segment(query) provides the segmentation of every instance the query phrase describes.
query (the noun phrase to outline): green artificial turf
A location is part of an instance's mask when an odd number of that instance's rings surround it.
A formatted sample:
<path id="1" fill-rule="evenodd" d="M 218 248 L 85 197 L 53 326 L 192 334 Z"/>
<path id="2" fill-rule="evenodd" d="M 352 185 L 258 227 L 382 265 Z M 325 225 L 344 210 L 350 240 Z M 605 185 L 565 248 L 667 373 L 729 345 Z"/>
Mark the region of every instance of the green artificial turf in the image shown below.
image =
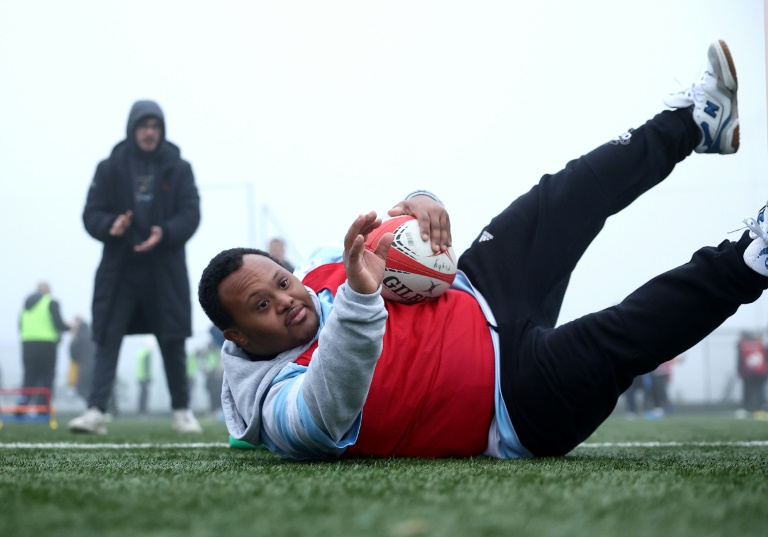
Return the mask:
<path id="1" fill-rule="evenodd" d="M 203 435 L 181 436 L 170 430 L 170 418 L 145 420 L 122 418 L 111 423 L 108 437 L 73 436 L 64 429 L 52 430 L 43 424 L 5 424 L 0 433 L 0 536 L 252 536 L 455 536 L 528 535 L 647 536 L 768 535 L 768 422 L 704 416 L 675 416 L 657 421 L 609 419 L 587 443 L 565 458 L 507 461 L 479 458 L 460 460 L 391 459 L 301 463 L 288 461 L 261 450 L 240 450 L 227 447 L 228 435 L 220 421 L 203 421 Z M 66 448 L 60 443 L 101 444 L 98 448 Z M 762 440 L 757 446 L 736 443 Z M 618 446 L 625 442 L 645 443 L 640 445 Z M 188 443 L 213 444 L 195 448 Z"/>

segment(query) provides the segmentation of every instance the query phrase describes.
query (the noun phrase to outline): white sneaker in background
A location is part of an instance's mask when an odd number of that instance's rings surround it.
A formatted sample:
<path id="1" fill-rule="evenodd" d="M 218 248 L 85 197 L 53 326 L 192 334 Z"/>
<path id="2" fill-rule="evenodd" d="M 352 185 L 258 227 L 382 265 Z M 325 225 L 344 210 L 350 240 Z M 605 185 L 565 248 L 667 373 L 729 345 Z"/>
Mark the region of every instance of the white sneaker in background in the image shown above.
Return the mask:
<path id="1" fill-rule="evenodd" d="M 190 409 L 173 410 L 173 415 L 172 428 L 179 433 L 202 433 L 202 428 Z"/>
<path id="2" fill-rule="evenodd" d="M 103 435 L 107 434 L 107 429 L 105 425 L 105 418 L 103 413 L 96 407 L 90 407 L 79 416 L 73 419 L 68 423 L 68 427 L 71 432 L 78 433 L 89 433 Z"/>

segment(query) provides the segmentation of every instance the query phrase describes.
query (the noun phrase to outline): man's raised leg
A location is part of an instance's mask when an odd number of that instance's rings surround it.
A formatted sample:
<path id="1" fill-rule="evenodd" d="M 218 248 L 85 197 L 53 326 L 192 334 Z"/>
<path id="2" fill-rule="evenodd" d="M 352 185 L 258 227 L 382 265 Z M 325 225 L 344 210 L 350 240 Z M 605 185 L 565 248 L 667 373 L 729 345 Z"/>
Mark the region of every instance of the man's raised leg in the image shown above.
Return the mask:
<path id="1" fill-rule="evenodd" d="M 661 113 L 637 129 L 629 131 L 570 163 L 560 172 L 542 177 L 540 182 L 491 221 L 460 259 L 459 266 L 486 298 L 499 322 L 529 320 L 543 326 L 554 326 L 571 273 L 586 249 L 602 228 L 607 218 L 617 213 L 669 175 L 675 165 L 693 152 L 733 153 L 738 147 L 738 121 L 736 99 L 736 77 L 730 53 L 724 55 L 724 43 L 718 42 L 710 47 L 708 70 L 692 89 L 667 101 L 680 109 Z"/>

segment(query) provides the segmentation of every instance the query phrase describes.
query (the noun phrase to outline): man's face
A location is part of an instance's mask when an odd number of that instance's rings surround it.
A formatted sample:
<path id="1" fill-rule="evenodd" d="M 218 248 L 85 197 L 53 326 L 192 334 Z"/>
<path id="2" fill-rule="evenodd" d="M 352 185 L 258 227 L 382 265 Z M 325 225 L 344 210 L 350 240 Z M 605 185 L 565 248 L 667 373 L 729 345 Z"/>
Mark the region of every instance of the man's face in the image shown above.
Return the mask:
<path id="1" fill-rule="evenodd" d="M 135 131 L 135 139 L 140 149 L 146 152 L 153 152 L 157 147 L 161 138 L 161 123 L 159 119 L 154 117 L 149 117 L 141 120 L 138 124 Z"/>
<path id="2" fill-rule="evenodd" d="M 234 319 L 235 326 L 223 331 L 225 337 L 241 346 L 245 350 L 258 355 L 272 355 L 308 343 L 315 335 L 319 326 L 319 320 L 309 293 L 299 280 L 281 266 L 263 255 L 249 254 L 243 256 L 243 266 L 225 278 L 219 285 L 219 296 L 222 304 Z"/>

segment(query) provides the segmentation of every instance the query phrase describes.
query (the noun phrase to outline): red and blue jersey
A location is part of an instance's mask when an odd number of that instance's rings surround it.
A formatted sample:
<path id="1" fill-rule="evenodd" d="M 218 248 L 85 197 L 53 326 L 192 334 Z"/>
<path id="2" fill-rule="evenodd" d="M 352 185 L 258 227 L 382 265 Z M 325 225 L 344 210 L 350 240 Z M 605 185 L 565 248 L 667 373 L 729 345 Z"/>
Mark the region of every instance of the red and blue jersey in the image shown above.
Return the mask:
<path id="1" fill-rule="evenodd" d="M 394 456 L 457 457 L 482 454 L 487 448 L 488 434 L 494 415 L 494 351 L 485 317 L 474 297 L 462 291 L 450 290 L 436 300 L 410 305 L 385 301 L 388 316 L 381 355 L 379 359 L 362 413 L 362 421 L 357 439 L 346 451 L 347 456 Z M 302 281 L 319 295 L 327 290 L 333 295 L 346 278 L 342 263 L 334 263 L 314 269 Z M 300 365 L 309 365 L 314 349 L 315 344 L 295 361 Z"/>

